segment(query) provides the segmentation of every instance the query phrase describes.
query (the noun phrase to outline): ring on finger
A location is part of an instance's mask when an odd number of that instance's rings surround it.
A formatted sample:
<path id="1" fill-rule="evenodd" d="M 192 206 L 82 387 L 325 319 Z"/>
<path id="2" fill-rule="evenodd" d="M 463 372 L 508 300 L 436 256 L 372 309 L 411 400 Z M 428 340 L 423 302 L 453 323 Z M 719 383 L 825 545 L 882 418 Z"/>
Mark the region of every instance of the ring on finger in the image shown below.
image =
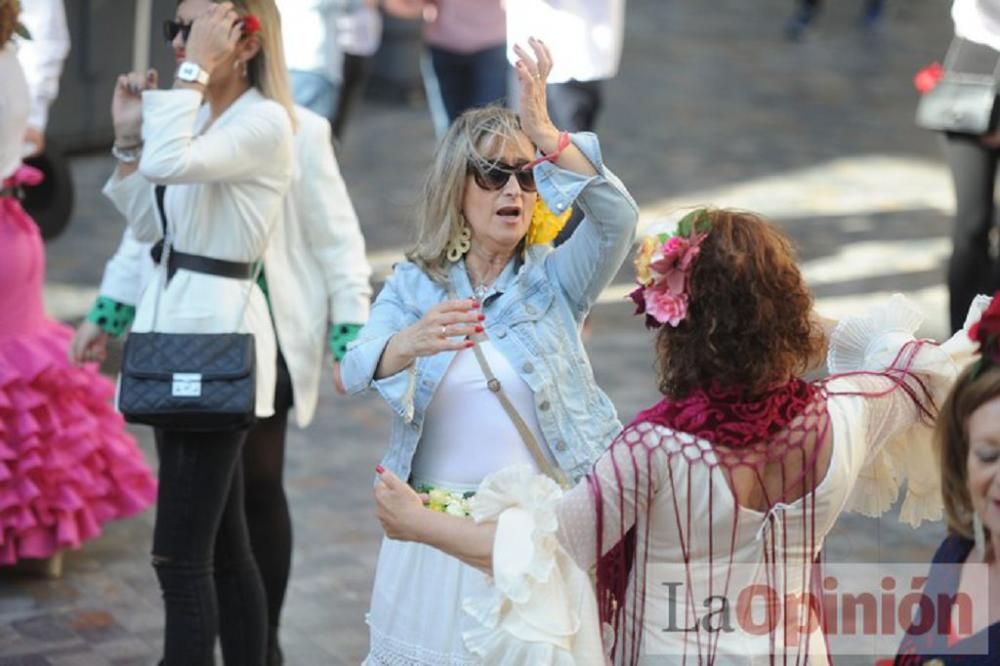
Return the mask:
<path id="1" fill-rule="evenodd" d="M 441 326 L 440 335 L 443 338 L 449 337 L 447 335 L 447 325 L 443 325 Z"/>

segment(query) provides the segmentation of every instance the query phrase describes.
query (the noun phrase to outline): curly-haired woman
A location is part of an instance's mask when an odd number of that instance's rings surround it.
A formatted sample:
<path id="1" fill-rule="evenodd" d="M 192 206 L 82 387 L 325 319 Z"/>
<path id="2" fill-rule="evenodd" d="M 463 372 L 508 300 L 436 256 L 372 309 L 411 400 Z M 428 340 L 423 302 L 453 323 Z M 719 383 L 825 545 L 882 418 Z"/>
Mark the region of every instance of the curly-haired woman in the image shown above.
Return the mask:
<path id="1" fill-rule="evenodd" d="M 902 479 L 909 481 L 901 518 L 913 524 L 941 515 L 937 478 L 926 421 L 972 351 L 964 335 L 937 346 L 913 339 L 921 318 L 901 296 L 863 316 L 834 323 L 817 318 L 787 238 L 757 215 L 725 210 L 697 210 L 682 219 L 674 233 L 643 240 L 636 261 L 639 286 L 632 295 L 649 324 L 659 328 L 655 345 L 663 400 L 635 417 L 581 483 L 563 495 L 553 484 L 523 468 L 509 468 L 486 479 L 470 504 L 478 524 L 423 509 L 421 498 L 386 471 L 376 491 L 380 517 L 390 538 L 426 542 L 494 575 L 492 595 L 466 599 L 465 608 L 480 625 L 464 635 L 467 646 L 488 664 L 541 663 L 604 664 L 599 620 L 615 629 L 603 642 L 614 663 L 741 663 L 787 658 L 798 663 L 825 663 L 828 654 L 817 609 L 807 604 L 786 615 L 781 600 L 800 599 L 818 579 L 814 563 L 835 520 L 846 507 L 878 516 L 895 500 Z M 824 350 L 833 376 L 808 383 L 798 375 L 822 359 Z M 595 605 L 586 571 L 597 564 L 597 601 Z"/>
<path id="2" fill-rule="evenodd" d="M 60 571 L 60 553 L 98 535 L 104 522 L 138 513 L 152 504 L 157 487 L 141 452 L 110 403 L 114 387 L 92 367 L 72 367 L 65 355 L 73 331 L 45 316 L 42 291 L 46 258 L 38 228 L 18 202 L 22 184 L 36 182 L 41 174 L 21 165 L 21 151 L 31 103 L 27 83 L 10 40 L 17 24 L 18 1 L 0 0 L 0 143 L 0 373 L 0 566 L 44 557 L 49 574 Z"/>

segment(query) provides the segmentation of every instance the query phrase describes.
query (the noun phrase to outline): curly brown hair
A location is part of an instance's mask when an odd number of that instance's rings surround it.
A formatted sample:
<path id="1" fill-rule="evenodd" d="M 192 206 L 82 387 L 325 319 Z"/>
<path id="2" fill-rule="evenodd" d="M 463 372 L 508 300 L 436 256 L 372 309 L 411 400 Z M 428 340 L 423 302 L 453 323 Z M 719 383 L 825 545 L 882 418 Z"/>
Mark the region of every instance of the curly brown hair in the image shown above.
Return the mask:
<path id="1" fill-rule="evenodd" d="M 20 8 L 18 0 L 0 0 L 0 48 L 7 44 L 16 29 Z"/>
<path id="2" fill-rule="evenodd" d="M 783 233 L 756 214 L 736 210 L 707 209 L 712 227 L 702 245 L 691 276 L 689 314 L 676 328 L 666 325 L 659 330 L 656 343 L 661 393 L 677 400 L 698 389 L 711 387 L 740 388 L 748 398 L 755 397 L 805 371 L 819 358 L 825 345 L 825 335 L 812 318 L 813 299 L 796 264 L 792 244 Z"/>

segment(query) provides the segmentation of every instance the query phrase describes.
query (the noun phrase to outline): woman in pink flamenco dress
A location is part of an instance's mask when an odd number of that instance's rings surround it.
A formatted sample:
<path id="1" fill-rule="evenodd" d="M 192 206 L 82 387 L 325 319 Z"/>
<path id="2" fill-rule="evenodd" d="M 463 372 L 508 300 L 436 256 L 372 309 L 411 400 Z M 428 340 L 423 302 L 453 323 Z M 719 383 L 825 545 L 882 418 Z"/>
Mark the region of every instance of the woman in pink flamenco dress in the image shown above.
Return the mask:
<path id="1" fill-rule="evenodd" d="M 44 250 L 37 227 L 21 206 L 16 195 L 20 186 L 37 180 L 40 174 L 19 164 L 28 110 L 28 89 L 8 36 L 12 26 L 1 25 L 10 18 L 0 13 L 0 113 L 0 339 L 0 565 L 10 565 L 27 558 L 49 559 L 98 535 L 104 522 L 140 513 L 155 501 L 156 482 L 133 438 L 125 432 L 123 419 L 112 408 L 113 385 L 92 367 L 76 367 L 69 362 L 67 352 L 73 330 L 46 317 L 43 309 Z M 49 562 L 49 573 L 59 575 L 59 557 Z"/>

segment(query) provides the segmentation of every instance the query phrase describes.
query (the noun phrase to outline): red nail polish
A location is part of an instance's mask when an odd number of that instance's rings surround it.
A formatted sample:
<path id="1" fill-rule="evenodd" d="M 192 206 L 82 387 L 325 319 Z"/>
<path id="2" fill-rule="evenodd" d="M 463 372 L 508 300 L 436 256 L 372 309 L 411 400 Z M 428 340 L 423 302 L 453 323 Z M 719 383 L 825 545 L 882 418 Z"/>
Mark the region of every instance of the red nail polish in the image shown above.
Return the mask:
<path id="1" fill-rule="evenodd" d="M 473 301 L 472 307 L 473 309 L 477 309 L 481 307 L 481 304 L 477 301 Z"/>
<path id="2" fill-rule="evenodd" d="M 485 315 L 480 314 L 478 317 L 478 321 L 484 321 L 485 319 Z"/>
<path id="3" fill-rule="evenodd" d="M 477 325 L 475 328 L 475 332 L 478 333 L 482 333 L 484 330 L 485 329 L 481 326 Z"/>
<path id="4" fill-rule="evenodd" d="M 468 348 L 472 348 L 470 347 L 474 346 L 474 342 L 470 340 L 467 340 L 465 343 L 465 347 Z"/>
<path id="5" fill-rule="evenodd" d="M 375 466 L 375 471 L 380 475 L 384 473 L 385 471 L 384 467 L 379 464 Z"/>

